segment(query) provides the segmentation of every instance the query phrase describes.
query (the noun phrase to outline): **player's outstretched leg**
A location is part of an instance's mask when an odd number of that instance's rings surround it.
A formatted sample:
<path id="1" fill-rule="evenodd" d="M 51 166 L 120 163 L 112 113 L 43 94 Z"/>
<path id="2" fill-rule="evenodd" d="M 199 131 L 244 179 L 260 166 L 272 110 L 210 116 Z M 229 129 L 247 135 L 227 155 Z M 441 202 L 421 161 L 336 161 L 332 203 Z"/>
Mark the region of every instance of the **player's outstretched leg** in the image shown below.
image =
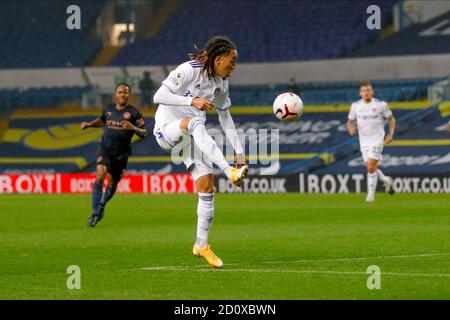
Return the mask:
<path id="1" fill-rule="evenodd" d="M 392 177 L 388 176 L 385 176 L 381 170 L 379 169 L 377 169 L 377 173 L 378 177 L 383 183 L 385 188 L 385 192 L 391 194 L 389 195 L 393 195 L 395 193 L 393 187 L 393 181 Z"/>
<path id="2" fill-rule="evenodd" d="M 247 176 L 248 170 L 248 166 L 244 165 L 238 168 L 231 167 L 228 163 L 220 149 L 208 133 L 204 124 L 204 119 L 197 117 L 192 118 L 187 118 L 182 120 L 181 127 L 186 126 L 186 129 L 193 138 L 195 144 L 202 153 L 204 155 L 212 162 L 218 166 L 232 182 L 234 184 L 241 187 L 243 179 Z"/>
<path id="3" fill-rule="evenodd" d="M 193 248 L 194 255 L 202 257 L 212 266 L 216 268 L 221 268 L 223 264 L 222 260 L 214 254 L 208 241 L 209 232 L 211 228 L 214 215 L 214 188 L 211 175 L 205 175 L 196 180 L 197 189 L 208 192 L 198 192 L 198 200 L 197 215 L 198 217 L 196 241 Z"/>

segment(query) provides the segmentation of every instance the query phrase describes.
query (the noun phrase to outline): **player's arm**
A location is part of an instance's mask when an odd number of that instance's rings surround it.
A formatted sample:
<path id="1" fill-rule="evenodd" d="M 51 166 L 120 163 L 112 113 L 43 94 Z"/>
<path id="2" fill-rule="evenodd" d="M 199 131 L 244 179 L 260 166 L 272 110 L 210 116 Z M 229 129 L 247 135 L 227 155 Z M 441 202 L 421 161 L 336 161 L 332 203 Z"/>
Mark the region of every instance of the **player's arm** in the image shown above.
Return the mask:
<path id="1" fill-rule="evenodd" d="M 189 95 L 188 89 L 194 80 L 196 71 L 188 64 L 182 64 L 170 73 L 167 78 L 163 81 L 161 86 L 154 95 L 153 100 L 155 104 L 161 104 L 173 106 L 191 106 L 206 111 L 212 108 L 213 106 L 212 102 L 204 98 L 198 97 L 193 97 Z"/>
<path id="2" fill-rule="evenodd" d="M 240 142 L 240 140 L 236 130 L 234 122 L 228 109 L 231 107 L 231 101 L 229 95 L 228 82 L 226 82 L 224 90 L 219 92 L 216 96 L 214 100 L 215 107 L 218 113 L 219 119 L 220 124 L 226 135 L 232 145 L 235 152 L 235 166 L 246 164 L 244 150 Z"/>
<path id="3" fill-rule="evenodd" d="M 223 110 L 217 109 L 220 124 L 232 146 L 235 152 L 235 165 L 240 165 L 245 164 L 245 156 L 243 148 L 240 142 L 238 134 L 236 130 L 234 122 L 228 109 Z"/>
<path id="4" fill-rule="evenodd" d="M 137 135 L 141 138 L 146 138 L 147 134 L 147 132 L 146 128 L 140 128 L 134 125 L 130 122 L 126 120 L 122 122 L 122 128 L 125 130 L 132 130 Z"/>
<path id="5" fill-rule="evenodd" d="M 147 136 L 147 131 L 145 127 L 145 124 L 144 119 L 141 113 L 139 112 L 138 112 L 135 119 L 135 124 L 127 120 L 123 121 L 122 124 L 123 129 L 128 130 L 132 130 L 138 136 L 142 139 L 146 138 Z"/>
<path id="6" fill-rule="evenodd" d="M 81 122 L 80 126 L 81 130 L 86 130 L 84 129 L 91 128 L 102 127 L 105 125 L 105 121 L 101 118 L 103 117 L 99 117 L 89 122 Z"/>
<path id="7" fill-rule="evenodd" d="M 353 104 L 352 105 L 348 116 L 348 120 L 346 124 L 347 129 L 350 135 L 350 136 L 354 136 L 358 133 L 357 132 L 355 124 L 356 119 L 356 115 Z"/>
<path id="8" fill-rule="evenodd" d="M 396 122 L 395 118 L 392 113 L 391 116 L 389 118 L 389 131 L 384 140 L 385 144 L 389 144 L 393 139 L 394 135 Z"/>
<path id="9" fill-rule="evenodd" d="M 89 122 L 82 122 L 80 125 L 81 130 L 84 130 L 88 128 L 92 128 L 103 127 L 106 123 L 106 114 L 105 109 L 103 109 L 101 115 L 95 119 Z"/>
<path id="10" fill-rule="evenodd" d="M 214 106 L 212 102 L 204 98 L 184 96 L 173 93 L 170 88 L 163 83 L 160 87 L 155 94 L 153 99 L 155 104 L 161 104 L 173 106 L 191 106 L 199 109 L 204 111 L 208 111 Z"/>
<path id="11" fill-rule="evenodd" d="M 347 123 L 346 124 L 347 129 L 351 137 L 352 136 L 353 136 L 357 134 L 357 132 L 355 124 L 355 120 L 351 119 L 348 119 Z"/>
<path id="12" fill-rule="evenodd" d="M 385 103 L 384 117 L 389 120 L 389 131 L 384 140 L 384 144 L 388 144 L 393 140 L 396 122 L 395 118 L 387 103 Z"/>
<path id="13" fill-rule="evenodd" d="M 161 86 L 156 92 L 153 98 L 154 103 L 157 104 L 161 104 L 175 106 L 191 106 L 193 98 L 192 97 L 179 95 L 172 92 L 171 89 L 164 84 L 161 85 Z"/>

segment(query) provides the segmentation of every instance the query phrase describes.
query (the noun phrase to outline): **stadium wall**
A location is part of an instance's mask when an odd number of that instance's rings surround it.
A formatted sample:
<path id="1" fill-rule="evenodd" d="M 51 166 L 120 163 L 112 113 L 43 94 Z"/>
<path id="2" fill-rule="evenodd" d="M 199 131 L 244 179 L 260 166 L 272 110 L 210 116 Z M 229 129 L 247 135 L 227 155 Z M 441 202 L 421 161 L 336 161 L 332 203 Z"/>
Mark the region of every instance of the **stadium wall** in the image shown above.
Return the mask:
<path id="1" fill-rule="evenodd" d="M 392 57 L 350 58 L 314 61 L 267 63 L 240 64 L 230 82 L 235 85 L 288 83 L 293 76 L 297 82 L 327 82 L 358 81 L 362 79 L 379 80 L 387 80 L 431 78 L 448 76 L 450 72 L 450 54 L 438 54 L 434 55 L 427 55 Z M 20 88 L 70 86 L 84 86 L 90 84 L 109 91 L 114 83 L 114 78 L 121 76 L 133 76 L 142 77 L 143 71 L 150 71 L 154 81 L 159 82 L 164 79 L 168 72 L 176 66 L 134 66 L 130 67 L 88 67 L 84 68 L 26 69 L 0 70 L 0 88 Z M 83 76 L 84 71 L 87 76 L 87 81 Z"/>

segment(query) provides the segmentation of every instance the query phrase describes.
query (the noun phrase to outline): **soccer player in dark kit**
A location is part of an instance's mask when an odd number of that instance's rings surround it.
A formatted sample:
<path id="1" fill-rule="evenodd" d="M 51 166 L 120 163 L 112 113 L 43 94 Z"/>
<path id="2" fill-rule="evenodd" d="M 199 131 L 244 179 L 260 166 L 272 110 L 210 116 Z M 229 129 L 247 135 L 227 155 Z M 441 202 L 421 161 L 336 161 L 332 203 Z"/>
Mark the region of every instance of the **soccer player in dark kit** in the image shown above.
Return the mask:
<path id="1" fill-rule="evenodd" d="M 87 225 L 93 228 L 103 217 L 106 204 L 112 197 L 127 165 L 128 158 L 131 154 L 131 140 L 134 134 L 138 135 L 141 138 L 145 138 L 147 134 L 144 124 L 144 120 L 142 115 L 137 108 L 128 104 L 128 100 L 131 92 L 131 87 L 126 83 L 118 83 L 115 89 L 115 103 L 108 104 L 103 110 L 101 116 L 90 122 L 82 122 L 80 126 L 82 130 L 89 128 L 104 127 L 104 132 L 101 141 L 99 154 L 96 163 L 96 179 L 92 191 L 92 214 L 89 219 Z M 105 191 L 103 194 L 103 184 L 106 175 L 108 175 L 108 183 Z"/>

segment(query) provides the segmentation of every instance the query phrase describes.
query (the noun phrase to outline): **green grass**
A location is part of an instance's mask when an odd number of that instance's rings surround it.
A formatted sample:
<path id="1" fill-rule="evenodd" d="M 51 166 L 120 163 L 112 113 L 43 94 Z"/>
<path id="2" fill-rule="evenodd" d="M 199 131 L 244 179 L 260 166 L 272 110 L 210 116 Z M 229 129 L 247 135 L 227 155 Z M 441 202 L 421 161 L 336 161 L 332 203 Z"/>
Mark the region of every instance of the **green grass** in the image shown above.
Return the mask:
<path id="1" fill-rule="evenodd" d="M 320 195 L 280 194 L 262 195 L 241 194 L 233 195 L 217 194 L 216 199 L 216 213 L 210 240 L 216 253 L 225 261 L 224 270 L 211 269 L 202 259 L 193 256 L 191 252 L 196 230 L 196 195 L 116 195 L 108 206 L 104 220 L 95 229 L 88 229 L 85 224 L 89 214 L 90 195 L 0 195 L 0 299 L 450 299 L 450 201 L 448 195 L 398 194 L 393 197 L 378 193 L 376 203 L 366 205 L 363 195 Z M 68 265 L 78 265 L 81 269 L 81 290 L 69 290 L 66 285 Z M 381 270 L 381 290 L 369 290 L 366 285 L 368 276 L 366 272 L 368 265 L 378 265 Z M 146 267 L 164 267 L 156 270 L 142 270 Z"/>

